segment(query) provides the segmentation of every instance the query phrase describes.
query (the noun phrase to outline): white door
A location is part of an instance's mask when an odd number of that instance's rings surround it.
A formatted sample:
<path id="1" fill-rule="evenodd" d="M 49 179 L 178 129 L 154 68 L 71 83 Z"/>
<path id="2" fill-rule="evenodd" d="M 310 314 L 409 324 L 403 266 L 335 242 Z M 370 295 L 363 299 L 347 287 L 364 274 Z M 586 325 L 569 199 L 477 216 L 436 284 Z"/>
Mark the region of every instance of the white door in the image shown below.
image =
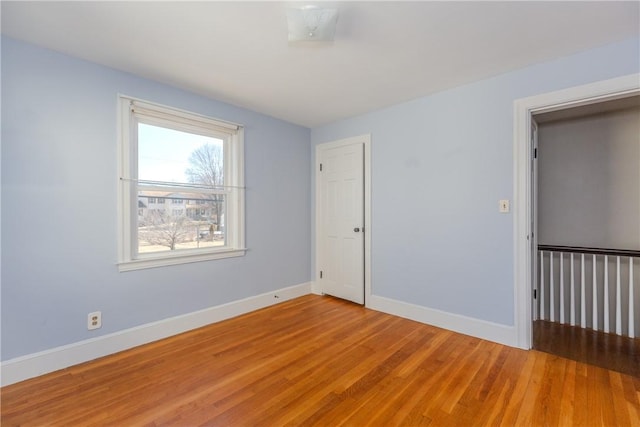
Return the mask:
<path id="1" fill-rule="evenodd" d="M 319 217 L 318 258 L 319 282 L 323 293 L 355 302 L 364 305 L 364 144 L 360 142 L 341 146 L 330 146 L 319 150 L 318 178 L 320 195 L 317 213 Z"/>

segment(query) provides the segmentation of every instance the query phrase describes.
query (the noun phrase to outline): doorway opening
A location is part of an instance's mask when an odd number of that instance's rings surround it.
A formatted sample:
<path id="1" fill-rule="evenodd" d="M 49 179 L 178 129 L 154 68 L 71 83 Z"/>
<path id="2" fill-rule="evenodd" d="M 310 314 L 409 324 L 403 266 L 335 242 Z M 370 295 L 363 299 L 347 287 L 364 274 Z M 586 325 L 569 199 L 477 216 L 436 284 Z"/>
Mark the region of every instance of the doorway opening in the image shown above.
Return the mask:
<path id="1" fill-rule="evenodd" d="M 540 260 L 537 224 L 537 194 L 535 169 L 536 143 L 537 130 L 535 121 L 547 113 L 570 114 L 572 109 L 580 107 L 591 108 L 600 108 L 607 102 L 634 97 L 640 95 L 640 74 L 627 76 L 518 100 L 514 104 L 514 162 L 515 180 L 514 199 L 515 211 L 514 224 L 515 246 L 514 250 L 515 264 L 515 318 L 516 340 L 519 347 L 528 349 L 533 347 L 533 321 L 538 319 L 545 309 L 544 315 L 550 317 L 550 306 L 554 308 L 554 321 L 562 315 L 555 309 L 560 305 L 559 278 L 554 277 L 553 307 L 549 285 L 544 285 L 547 292 L 544 306 L 539 303 L 543 290 L 539 286 L 539 280 L 549 274 L 547 270 L 539 270 L 539 262 L 546 263 L 547 267 L 554 261 L 555 268 L 559 270 L 559 258 Z M 580 287 L 576 289 L 579 295 L 576 300 L 582 309 L 580 297 L 590 295 Z M 570 303 L 570 294 L 563 294 L 563 306 Z M 597 300 L 604 301 L 604 296 L 598 289 Z M 638 264 L 636 276 L 640 276 L 640 266 Z M 563 264 L 567 270 L 571 269 L 567 264 Z M 598 319 L 605 316 L 599 313 Z M 640 289 L 632 291 L 640 293 Z M 593 299 L 587 301 L 593 304 Z M 570 314 L 564 313 L 570 319 Z"/>
<path id="2" fill-rule="evenodd" d="M 533 181 L 533 234 L 538 247 L 533 251 L 534 267 L 533 348 L 640 377 L 640 340 L 636 339 L 640 332 L 640 314 L 634 307 L 640 307 L 640 187 L 640 96 L 636 95 L 582 106 L 533 115 L 535 125 Z"/>

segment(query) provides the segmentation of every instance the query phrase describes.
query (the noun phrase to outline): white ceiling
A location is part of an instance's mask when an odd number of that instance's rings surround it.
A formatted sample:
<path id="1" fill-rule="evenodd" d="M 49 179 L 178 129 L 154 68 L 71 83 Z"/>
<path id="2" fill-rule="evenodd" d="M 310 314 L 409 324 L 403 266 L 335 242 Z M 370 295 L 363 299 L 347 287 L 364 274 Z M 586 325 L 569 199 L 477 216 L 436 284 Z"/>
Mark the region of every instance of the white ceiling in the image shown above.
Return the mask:
<path id="1" fill-rule="evenodd" d="M 2 34 L 175 86 L 304 126 L 313 127 L 360 114 L 526 66 L 635 36 L 640 34 L 640 2 L 306 2 L 87 2 L 21 2 L 1 1 Z M 318 4 L 340 9 L 335 40 L 332 45 L 308 46 L 289 46 L 287 40 L 286 7 Z"/>

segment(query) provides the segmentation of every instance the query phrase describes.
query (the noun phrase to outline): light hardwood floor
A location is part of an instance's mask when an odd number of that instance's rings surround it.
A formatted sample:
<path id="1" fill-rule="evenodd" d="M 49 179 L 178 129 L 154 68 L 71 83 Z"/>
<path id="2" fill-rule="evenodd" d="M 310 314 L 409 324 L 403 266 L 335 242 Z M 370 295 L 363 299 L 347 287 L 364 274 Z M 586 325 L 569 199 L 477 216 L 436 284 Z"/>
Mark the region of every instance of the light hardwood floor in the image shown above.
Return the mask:
<path id="1" fill-rule="evenodd" d="M 187 333 L 3 388 L 1 392 L 2 426 L 21 425 L 73 426 L 106 425 L 122 426 L 159 425 L 281 426 L 285 425 L 414 426 L 471 426 L 494 425 L 517 426 L 640 426 L 640 379 L 536 351 L 523 351 L 370 310 L 337 299 L 309 295 Z"/>

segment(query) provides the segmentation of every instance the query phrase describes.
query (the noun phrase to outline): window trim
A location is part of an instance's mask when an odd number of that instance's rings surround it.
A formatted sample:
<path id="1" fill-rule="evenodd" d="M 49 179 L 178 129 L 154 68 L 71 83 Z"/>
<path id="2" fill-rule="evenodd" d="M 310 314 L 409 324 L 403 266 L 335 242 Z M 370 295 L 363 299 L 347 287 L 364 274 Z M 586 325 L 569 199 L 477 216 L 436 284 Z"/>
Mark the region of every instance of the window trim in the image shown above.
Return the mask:
<path id="1" fill-rule="evenodd" d="M 242 256 L 246 254 L 245 239 L 244 151 L 244 129 L 241 125 L 215 119 L 198 114 L 157 104 L 120 94 L 118 98 L 118 127 L 119 131 L 118 152 L 118 268 L 119 272 Z M 154 253 L 137 254 L 137 203 L 138 195 L 137 168 L 137 122 L 165 127 L 187 132 L 223 139 L 225 144 L 224 157 L 225 189 L 220 193 L 225 193 L 227 238 L 225 246 Z"/>

